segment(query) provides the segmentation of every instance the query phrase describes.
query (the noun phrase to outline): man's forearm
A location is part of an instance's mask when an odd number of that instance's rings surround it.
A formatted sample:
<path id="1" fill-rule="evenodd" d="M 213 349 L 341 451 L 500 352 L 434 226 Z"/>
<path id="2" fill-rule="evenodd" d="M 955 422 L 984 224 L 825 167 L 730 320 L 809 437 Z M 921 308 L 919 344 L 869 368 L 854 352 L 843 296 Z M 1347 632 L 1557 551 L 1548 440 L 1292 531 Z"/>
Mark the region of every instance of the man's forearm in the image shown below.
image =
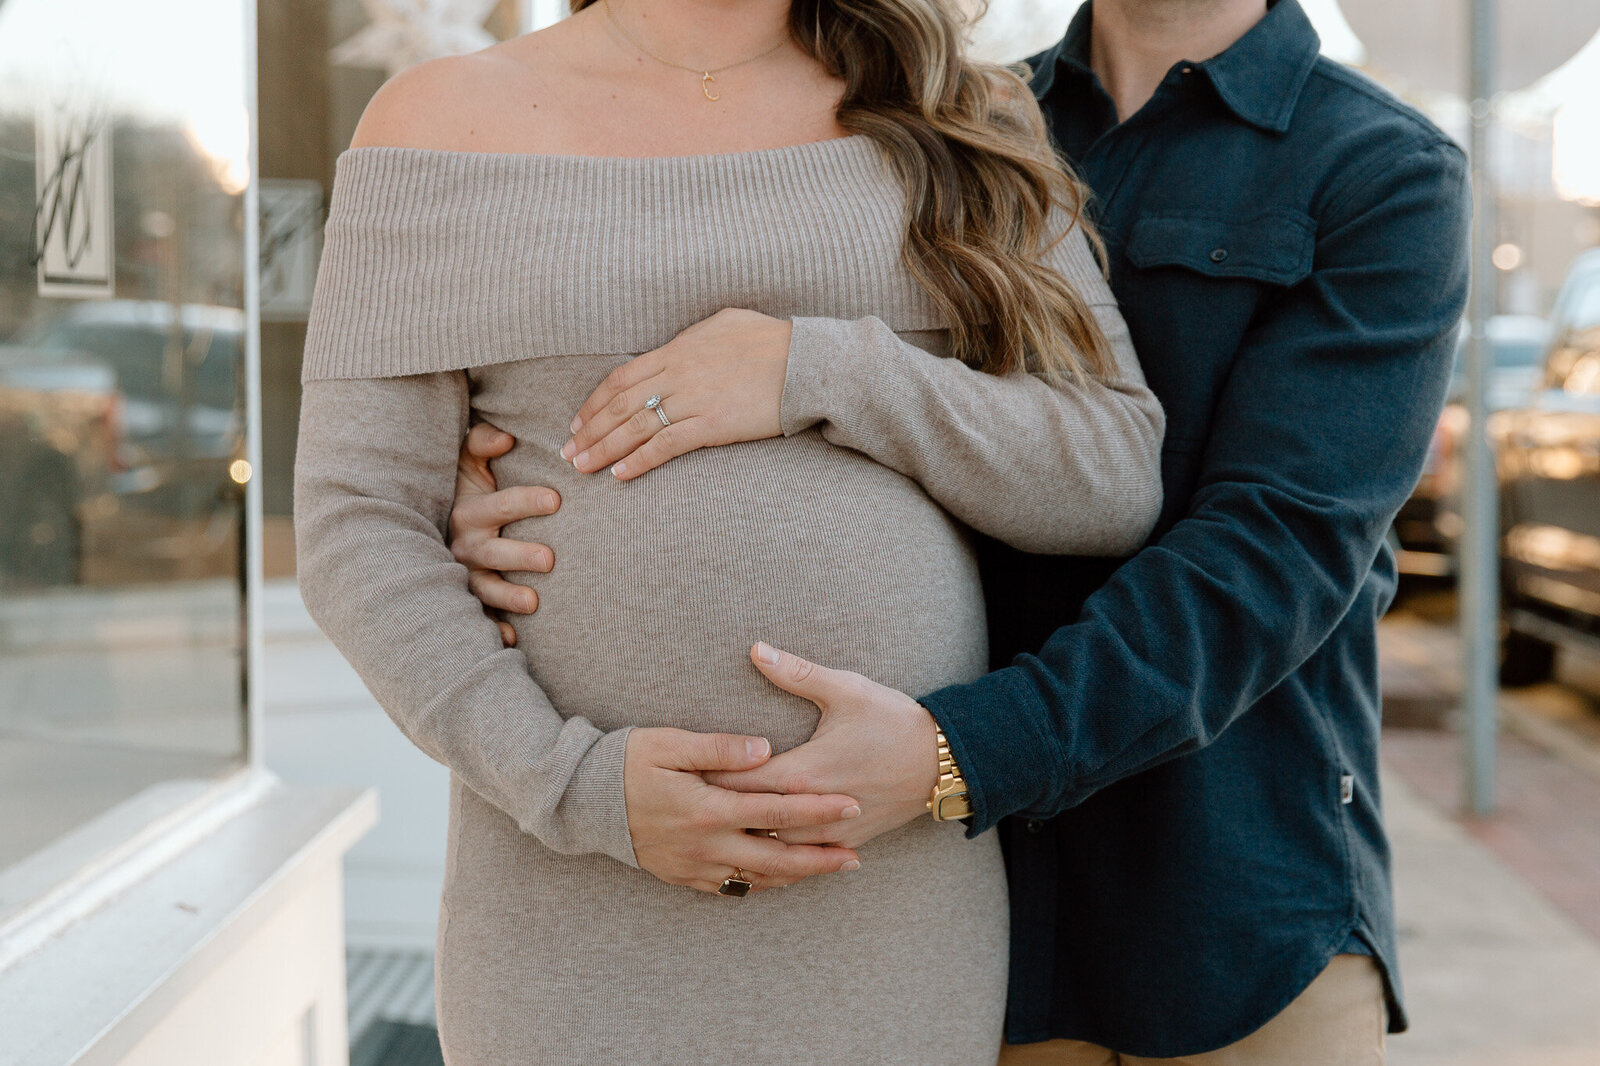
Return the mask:
<path id="1" fill-rule="evenodd" d="M 1399 154 L 1347 200 L 1341 217 L 1325 219 L 1315 273 L 1288 293 L 1249 330 L 1216 408 L 1197 490 L 1186 517 L 1122 568 L 1087 601 L 1079 619 L 1004 670 L 923 698 L 946 732 L 969 781 L 978 832 L 1010 813 L 1052 814 L 1080 802 L 1100 787 L 1206 745 L 1301 665 L 1326 641 L 1367 579 L 1388 524 L 1416 480 L 1446 387 L 1467 278 L 1465 173 L 1458 149 L 1440 143 Z"/>

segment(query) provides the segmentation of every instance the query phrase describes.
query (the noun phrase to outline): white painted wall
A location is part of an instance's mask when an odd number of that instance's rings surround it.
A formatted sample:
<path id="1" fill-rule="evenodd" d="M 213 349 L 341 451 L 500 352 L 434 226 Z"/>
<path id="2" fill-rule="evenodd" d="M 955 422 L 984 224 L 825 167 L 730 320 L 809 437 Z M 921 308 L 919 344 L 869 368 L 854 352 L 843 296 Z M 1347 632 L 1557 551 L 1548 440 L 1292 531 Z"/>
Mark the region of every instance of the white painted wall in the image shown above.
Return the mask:
<path id="1" fill-rule="evenodd" d="M 349 1062 L 346 1023 L 341 887 L 336 856 L 301 891 L 278 906 L 275 912 L 169 1011 L 126 1055 L 117 1060 L 119 1066 L 332 1066 Z"/>
<path id="2" fill-rule="evenodd" d="M 266 643 L 264 681 L 265 731 L 263 741 L 268 767 L 288 784 L 376 787 L 380 796 L 381 822 L 348 852 L 345 866 L 347 935 L 350 946 L 433 950 L 448 820 L 448 771 L 412 745 L 372 698 L 356 674 L 306 614 L 293 582 L 269 582 L 263 594 Z"/>

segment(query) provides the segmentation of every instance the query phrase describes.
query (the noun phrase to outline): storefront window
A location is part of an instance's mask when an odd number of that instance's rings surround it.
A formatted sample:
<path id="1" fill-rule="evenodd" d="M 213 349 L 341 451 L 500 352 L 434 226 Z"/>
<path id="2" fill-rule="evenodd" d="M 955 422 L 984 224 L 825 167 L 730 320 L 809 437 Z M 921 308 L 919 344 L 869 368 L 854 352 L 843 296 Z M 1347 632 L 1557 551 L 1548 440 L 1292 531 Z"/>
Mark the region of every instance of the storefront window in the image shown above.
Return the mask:
<path id="1" fill-rule="evenodd" d="M 246 455 L 245 195 L 250 182 L 245 5 L 224 0 L 6 0 L 0 4 L 0 871 L 159 781 L 219 776 L 244 762 L 244 487 L 254 473 Z"/>
<path id="2" fill-rule="evenodd" d="M 359 0 L 258 0 L 259 137 L 262 208 L 262 319 L 261 334 L 264 566 L 267 579 L 285 581 L 293 578 L 292 475 L 300 396 L 299 377 L 317 255 L 337 157 L 348 145 L 367 103 L 402 59 L 442 53 L 481 36 L 481 44 L 513 37 L 533 24 L 546 25 L 566 10 L 566 0 L 490 0 L 453 6 L 449 11 L 408 4 L 393 4 L 387 30 L 377 26 L 372 5 Z"/>

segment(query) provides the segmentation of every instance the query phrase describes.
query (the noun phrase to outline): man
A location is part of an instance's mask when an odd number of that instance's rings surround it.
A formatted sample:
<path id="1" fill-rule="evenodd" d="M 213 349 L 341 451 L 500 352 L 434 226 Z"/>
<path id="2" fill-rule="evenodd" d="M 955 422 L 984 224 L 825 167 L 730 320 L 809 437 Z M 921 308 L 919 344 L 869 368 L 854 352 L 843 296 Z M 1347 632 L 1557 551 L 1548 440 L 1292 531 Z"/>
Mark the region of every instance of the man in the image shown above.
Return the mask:
<path id="1" fill-rule="evenodd" d="M 925 712 L 905 694 L 762 647 L 759 666 L 776 684 L 818 702 L 824 716 L 812 741 L 739 773 L 730 764 L 701 766 L 710 782 L 741 791 L 839 793 L 861 801 L 855 836 L 796 832 L 785 839 L 837 839 L 853 847 L 889 827 L 873 810 L 908 811 L 927 794 L 930 739 L 937 722 L 953 756 L 945 813 L 970 811 L 969 835 L 999 826 L 1008 852 L 1013 938 L 1005 1062 L 1114 1063 L 1185 1056 L 1204 1063 L 1334 1063 L 1382 1061 L 1384 1031 L 1403 1031 L 1387 848 L 1379 808 L 1376 624 L 1394 594 L 1395 568 L 1383 536 L 1416 479 L 1443 398 L 1467 284 L 1468 201 L 1462 152 L 1425 120 L 1350 71 L 1318 57 L 1318 39 L 1296 0 L 1094 0 L 1081 9 L 1061 42 L 1029 63 L 1056 141 L 1097 193 L 1093 216 L 1108 245 L 1111 279 L 1151 384 L 1167 410 L 1163 516 L 1148 546 L 1130 560 L 1044 558 L 981 542 L 995 672 L 971 683 L 920 696 Z M 519 513 L 513 496 L 465 494 L 452 524 L 458 552 L 488 603 L 518 607 L 484 570 L 515 554 L 497 529 Z M 482 428 L 465 469 L 510 446 L 504 435 Z M 950 987 L 928 993 L 960 995 L 960 959 L 952 960 Z"/>

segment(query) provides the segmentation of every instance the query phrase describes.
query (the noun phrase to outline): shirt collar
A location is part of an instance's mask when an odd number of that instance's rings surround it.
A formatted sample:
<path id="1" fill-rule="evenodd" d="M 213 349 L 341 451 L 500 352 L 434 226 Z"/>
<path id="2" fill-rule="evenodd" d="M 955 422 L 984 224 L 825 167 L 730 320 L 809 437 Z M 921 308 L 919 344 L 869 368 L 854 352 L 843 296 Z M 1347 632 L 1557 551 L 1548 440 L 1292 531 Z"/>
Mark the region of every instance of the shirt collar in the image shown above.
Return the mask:
<path id="1" fill-rule="evenodd" d="M 1205 73 L 1221 100 L 1239 119 L 1261 128 L 1280 133 L 1287 131 L 1299 95 L 1317 59 L 1321 41 L 1297 0 L 1269 0 L 1269 9 L 1264 18 L 1224 52 L 1196 66 Z M 1090 78 L 1090 36 L 1093 0 L 1080 6 L 1063 38 L 1039 57 L 1039 68 L 1031 83 L 1036 97 L 1042 99 L 1049 90 L 1060 68 Z"/>
<path id="2" fill-rule="evenodd" d="M 1063 38 L 1039 56 L 1030 84 L 1036 99 L 1043 100 L 1053 83 L 1059 67 L 1065 67 L 1079 74 L 1092 75 L 1089 65 L 1089 29 L 1091 22 L 1090 3 L 1084 3 L 1076 12 Z"/>

